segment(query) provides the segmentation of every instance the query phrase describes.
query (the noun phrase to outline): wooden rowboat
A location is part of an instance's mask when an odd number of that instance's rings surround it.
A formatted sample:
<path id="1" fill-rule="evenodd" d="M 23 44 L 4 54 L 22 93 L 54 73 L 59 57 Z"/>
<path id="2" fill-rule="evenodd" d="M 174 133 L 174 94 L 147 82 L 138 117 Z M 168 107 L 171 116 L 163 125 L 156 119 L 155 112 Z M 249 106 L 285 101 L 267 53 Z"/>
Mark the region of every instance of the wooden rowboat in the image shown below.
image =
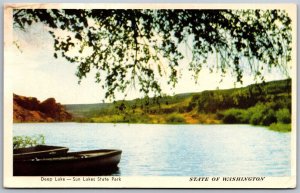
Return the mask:
<path id="1" fill-rule="evenodd" d="M 65 147 L 57 146 L 39 145 L 37 145 L 37 146 L 25 148 L 21 148 L 15 149 L 13 151 L 13 159 L 16 160 L 20 160 L 36 158 L 42 158 L 51 157 L 59 155 L 64 155 L 68 152 L 69 148 Z"/>
<path id="2" fill-rule="evenodd" d="M 21 159 L 14 159 L 13 172 L 14 176 L 67 176 L 71 175 L 76 176 L 80 175 L 84 176 L 91 175 L 107 175 L 115 173 L 119 170 L 117 166 L 120 161 L 122 150 L 92 150 L 90 151 L 72 152 L 61 155 L 57 155 L 50 157 L 45 158 Z"/>

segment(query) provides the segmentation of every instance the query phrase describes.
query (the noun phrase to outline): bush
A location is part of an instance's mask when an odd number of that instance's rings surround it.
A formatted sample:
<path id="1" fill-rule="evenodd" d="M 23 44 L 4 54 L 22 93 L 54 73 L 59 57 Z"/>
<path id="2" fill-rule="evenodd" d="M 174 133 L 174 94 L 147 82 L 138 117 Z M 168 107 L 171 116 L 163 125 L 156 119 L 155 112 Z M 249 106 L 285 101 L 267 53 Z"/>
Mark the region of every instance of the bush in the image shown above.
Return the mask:
<path id="1" fill-rule="evenodd" d="M 130 114 L 126 116 L 125 119 L 128 120 L 129 123 L 147 123 L 151 122 L 151 120 L 149 116 L 148 115 L 136 114 Z"/>
<path id="2" fill-rule="evenodd" d="M 269 125 L 276 122 L 276 120 L 275 111 L 273 109 L 269 109 L 269 110 L 263 112 L 264 115 L 261 121 L 261 124 L 266 126 L 270 126 Z"/>
<path id="3" fill-rule="evenodd" d="M 178 114 L 173 114 L 169 115 L 166 119 L 166 122 L 169 123 L 184 123 L 186 122 L 184 117 L 182 115 Z"/>
<path id="4" fill-rule="evenodd" d="M 13 139 L 13 147 L 14 149 L 19 148 L 32 147 L 32 146 L 45 144 L 45 139 L 44 135 L 39 135 L 37 136 L 30 137 L 28 136 L 14 136 Z"/>
<path id="5" fill-rule="evenodd" d="M 281 123 L 285 123 L 286 124 L 291 123 L 291 114 L 289 110 L 290 109 L 284 108 L 283 109 L 279 109 L 276 113 L 277 122 Z"/>
<path id="6" fill-rule="evenodd" d="M 263 114 L 259 111 L 258 111 L 254 113 L 253 113 L 250 119 L 250 124 L 255 125 L 259 125 L 261 121 L 262 115 Z"/>
<path id="7" fill-rule="evenodd" d="M 275 112 L 272 107 L 273 107 L 272 104 L 274 103 L 270 103 L 264 104 L 260 103 L 256 105 L 255 106 L 248 109 L 250 118 L 250 124 L 257 125 L 265 125 L 267 126 L 277 121 L 276 120 Z"/>
<path id="8" fill-rule="evenodd" d="M 222 117 L 223 123 L 232 123 L 230 124 L 239 123 L 248 123 L 247 113 L 246 110 L 240 109 L 236 109 L 232 108 L 234 109 L 229 109 L 223 112 L 223 119 Z"/>
<path id="9" fill-rule="evenodd" d="M 226 114 L 223 119 L 224 124 L 225 123 L 229 123 L 231 124 L 234 123 L 239 123 L 238 120 L 238 118 L 233 114 Z"/>
<path id="10" fill-rule="evenodd" d="M 262 113 L 264 108 L 263 105 L 264 104 L 256 104 L 255 106 L 248 109 L 249 112 L 251 112 L 249 116 L 250 116 L 249 121 L 250 124 L 254 125 L 258 125 L 260 124 L 262 119 L 263 113 Z"/>

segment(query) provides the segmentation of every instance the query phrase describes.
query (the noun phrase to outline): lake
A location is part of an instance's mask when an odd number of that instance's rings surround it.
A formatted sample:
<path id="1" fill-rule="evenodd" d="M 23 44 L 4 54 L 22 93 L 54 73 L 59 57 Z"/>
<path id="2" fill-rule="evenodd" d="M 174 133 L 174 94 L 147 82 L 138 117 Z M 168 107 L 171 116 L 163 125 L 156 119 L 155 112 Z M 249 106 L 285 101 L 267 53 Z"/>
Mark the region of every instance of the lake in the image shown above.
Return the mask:
<path id="1" fill-rule="evenodd" d="M 119 170 L 112 175 L 128 176 L 275 176 L 290 176 L 291 170 L 290 155 L 291 147 L 290 143 L 291 139 L 291 133 L 286 133 L 274 132 L 263 127 L 259 127 L 247 125 L 178 125 L 156 124 L 129 124 L 75 123 L 19 123 L 13 125 L 13 136 L 26 135 L 31 136 L 39 134 L 43 134 L 46 140 L 46 144 L 51 145 L 67 146 L 72 151 L 95 149 L 119 149 L 123 150 Z"/>

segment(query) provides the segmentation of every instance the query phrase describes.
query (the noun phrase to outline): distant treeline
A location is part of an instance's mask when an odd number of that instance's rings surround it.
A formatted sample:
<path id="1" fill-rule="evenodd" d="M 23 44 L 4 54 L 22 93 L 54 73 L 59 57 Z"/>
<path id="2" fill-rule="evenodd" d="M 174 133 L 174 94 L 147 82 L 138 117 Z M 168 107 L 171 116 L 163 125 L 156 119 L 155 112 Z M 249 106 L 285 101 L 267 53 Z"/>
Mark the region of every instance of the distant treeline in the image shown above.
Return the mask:
<path id="1" fill-rule="evenodd" d="M 77 117 L 77 121 L 86 122 L 117 122 L 140 123 L 228 123 L 233 124 L 237 123 L 259 125 L 270 126 L 270 128 L 278 130 L 290 130 L 291 114 L 291 79 L 275 81 L 258 84 L 255 84 L 241 88 L 205 91 L 197 93 L 188 93 L 158 98 L 149 98 L 137 99 L 129 101 L 118 101 L 114 103 L 81 105 L 66 105 L 67 110 Z"/>

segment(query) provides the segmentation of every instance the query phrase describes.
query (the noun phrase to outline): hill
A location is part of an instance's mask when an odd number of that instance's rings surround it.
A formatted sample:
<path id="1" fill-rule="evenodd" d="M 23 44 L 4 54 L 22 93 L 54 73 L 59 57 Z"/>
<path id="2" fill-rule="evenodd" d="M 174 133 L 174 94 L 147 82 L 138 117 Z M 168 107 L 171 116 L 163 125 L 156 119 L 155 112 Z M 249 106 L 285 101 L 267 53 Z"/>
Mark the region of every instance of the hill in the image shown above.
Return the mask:
<path id="1" fill-rule="evenodd" d="M 73 114 L 76 121 L 89 122 L 117 122 L 140 123 L 204 123 L 208 124 L 223 123 L 248 123 L 260 125 L 270 125 L 273 123 L 282 122 L 289 123 L 291 110 L 291 79 L 282 80 L 250 85 L 245 87 L 220 90 L 210 90 L 197 93 L 186 93 L 158 98 L 151 98 L 137 99 L 129 101 L 118 101 L 114 103 L 79 105 L 66 105 L 66 110 Z"/>
<path id="2" fill-rule="evenodd" d="M 56 122 L 69 121 L 73 120 L 71 114 L 65 111 L 64 107 L 53 98 L 49 98 L 42 102 L 33 97 L 27 97 L 14 94 L 13 97 L 13 121 L 16 122 Z"/>

